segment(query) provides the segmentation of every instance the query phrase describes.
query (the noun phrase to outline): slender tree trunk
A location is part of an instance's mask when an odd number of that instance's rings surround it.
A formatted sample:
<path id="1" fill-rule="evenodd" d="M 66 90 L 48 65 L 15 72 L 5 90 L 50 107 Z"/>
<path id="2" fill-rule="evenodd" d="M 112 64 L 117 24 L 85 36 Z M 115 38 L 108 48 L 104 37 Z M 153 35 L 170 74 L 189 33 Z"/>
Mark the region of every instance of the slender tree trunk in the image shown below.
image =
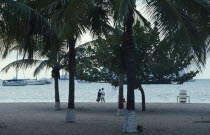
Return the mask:
<path id="1" fill-rule="evenodd" d="M 59 70 L 61 69 L 54 67 L 52 71 L 52 77 L 54 78 L 54 82 L 55 94 L 55 108 L 56 110 L 60 110 L 60 104 L 59 89 L 58 80 L 60 77 L 60 75 Z"/>
<path id="2" fill-rule="evenodd" d="M 68 64 L 70 64 L 69 67 L 69 93 L 68 108 L 71 109 L 75 109 L 74 98 L 75 86 L 74 82 L 75 72 L 75 47 L 74 49 L 75 45 L 74 43 L 74 45 L 70 45 L 69 50 L 70 53 L 69 54 L 70 63 Z"/>
<path id="3" fill-rule="evenodd" d="M 135 106 L 134 91 L 135 81 L 136 77 L 135 68 L 135 56 L 134 51 L 135 51 L 133 39 L 133 35 L 132 28 L 134 21 L 133 15 L 133 11 L 131 10 L 128 16 L 128 18 L 126 28 L 126 58 L 127 76 L 127 110 L 135 110 Z"/>
<path id="4" fill-rule="evenodd" d="M 119 79 L 119 90 L 118 105 L 118 110 L 117 115 L 119 116 L 123 116 L 124 114 L 124 109 L 123 96 L 124 98 L 123 93 L 123 87 L 124 75 L 125 74 L 121 73 Z"/>
<path id="5" fill-rule="evenodd" d="M 68 106 L 68 110 L 66 116 L 66 122 L 75 122 L 75 105 L 74 100 L 75 94 L 74 96 L 75 90 L 75 86 L 74 82 L 75 72 L 76 67 L 75 56 L 75 45 L 76 39 L 72 38 L 73 39 L 69 40 L 68 45 L 69 43 L 69 91 Z"/>
<path id="6" fill-rule="evenodd" d="M 59 90 L 58 78 L 57 75 L 54 79 L 55 95 L 55 108 L 56 110 L 60 110 L 60 103 Z M 59 71 L 58 70 L 58 72 L 59 72 Z"/>
<path id="7" fill-rule="evenodd" d="M 141 84 L 140 83 L 139 89 L 141 93 L 142 97 L 142 111 L 145 111 L 146 110 L 145 101 L 145 94 Z"/>
<path id="8" fill-rule="evenodd" d="M 137 132 L 137 126 L 135 108 L 135 101 L 134 90 L 136 77 L 135 66 L 135 52 L 134 54 L 135 48 L 133 40 L 133 34 L 132 27 L 134 22 L 134 18 L 133 16 L 134 12 L 133 9 L 130 9 L 130 10 L 127 17 L 126 28 L 126 58 L 127 76 L 127 108 L 126 112 L 124 125 L 123 128 L 123 132 L 125 132 L 132 133 Z"/>

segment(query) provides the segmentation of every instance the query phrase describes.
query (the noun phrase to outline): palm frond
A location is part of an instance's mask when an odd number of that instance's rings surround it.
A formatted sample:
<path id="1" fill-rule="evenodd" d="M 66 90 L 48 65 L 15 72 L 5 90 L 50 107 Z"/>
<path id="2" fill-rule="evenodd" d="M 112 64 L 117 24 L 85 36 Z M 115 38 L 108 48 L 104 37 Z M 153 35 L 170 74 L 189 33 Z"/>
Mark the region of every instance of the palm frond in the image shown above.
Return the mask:
<path id="1" fill-rule="evenodd" d="M 34 76 L 37 76 L 41 71 L 42 70 L 46 67 L 49 68 L 50 67 L 49 64 L 50 64 L 49 60 L 45 60 L 41 62 L 35 70 L 34 72 Z"/>
<path id="2" fill-rule="evenodd" d="M 39 34 L 45 32 L 47 28 L 50 28 L 50 26 L 47 19 L 43 17 L 40 13 L 28 6 L 24 4 L 10 0 L 1 0 L 0 3 L 1 7 L 0 8 L 0 12 L 2 16 L 2 21 L 8 26 L 12 28 L 16 28 L 13 30 L 15 37 L 16 35 L 18 40 L 20 37 L 21 36 L 27 34 L 31 32 L 35 34 Z"/>
<path id="3" fill-rule="evenodd" d="M 112 2 L 113 8 L 112 6 L 113 10 L 113 17 L 115 21 L 115 25 L 117 26 L 117 25 L 125 22 L 127 15 L 130 11 L 128 10 L 134 10 L 136 2 L 136 0 L 110 0 L 111 4 Z"/>
<path id="4" fill-rule="evenodd" d="M 147 0 L 147 2 L 146 9 L 148 14 L 150 14 L 150 18 L 158 23 L 158 26 L 163 37 L 170 38 L 176 37 L 178 39 L 173 39 L 176 40 L 182 40 L 182 41 L 185 45 L 189 46 L 189 48 L 192 52 L 192 54 L 194 57 L 195 62 L 200 69 L 200 63 L 202 67 L 205 63 L 206 59 L 206 53 L 207 47 L 210 45 L 206 42 L 209 38 L 209 31 L 207 31 L 208 27 L 208 22 L 206 17 L 209 13 L 206 8 L 206 6 L 210 4 L 208 4 L 204 2 L 206 0 L 203 0 L 199 2 L 196 0 L 183 1 L 179 0 L 175 1 L 167 0 Z M 198 8 L 199 10 L 195 9 L 195 11 L 192 11 L 192 7 Z"/>
<path id="5" fill-rule="evenodd" d="M 150 22 L 136 9 L 134 9 L 134 12 L 138 18 L 137 19 L 137 20 L 142 22 L 142 24 L 148 27 L 150 26 Z"/>
<path id="6" fill-rule="evenodd" d="M 22 60 L 18 60 L 11 63 L 5 66 L 1 71 L 4 72 L 8 72 L 9 69 L 14 68 L 18 69 L 21 68 L 25 68 L 32 67 L 40 62 L 40 60 L 33 60 L 26 59 Z"/>
<path id="7" fill-rule="evenodd" d="M 97 40 L 94 40 L 87 42 L 80 45 L 77 45 L 79 46 L 75 48 L 77 49 L 82 48 L 94 43 L 95 42 L 97 42 Z"/>
<path id="8" fill-rule="evenodd" d="M 210 4 L 209 0 L 186 0 L 189 2 L 193 2 L 198 5 L 203 7 L 208 11 L 210 11 Z"/>
<path id="9" fill-rule="evenodd" d="M 83 18 L 85 14 L 88 3 L 87 0 L 56 0 L 56 1 L 50 4 L 43 12 L 44 14 L 49 15 L 49 14 L 55 16 L 53 17 L 57 19 L 53 19 L 56 20 L 63 20 L 61 24 L 62 25 L 65 27 L 63 29 L 66 36 L 67 34 L 69 38 L 70 35 L 76 36 L 84 32 L 85 32 L 84 22 L 82 25 L 81 21 L 85 22 L 80 18 Z M 58 17 L 55 17 L 57 15 L 58 13 Z M 75 12 L 76 11 L 78 12 Z"/>
<path id="10" fill-rule="evenodd" d="M 56 12 L 58 12 L 58 10 L 61 11 L 65 9 L 69 4 L 71 0 L 56 0 L 50 4 L 46 7 L 45 8 L 42 12 L 43 12 L 43 14 L 48 16 L 54 14 Z"/>
<path id="11" fill-rule="evenodd" d="M 94 35 L 92 36 L 98 35 L 96 36 L 104 35 L 110 32 L 111 30 L 112 32 L 112 27 L 110 26 L 111 24 L 109 22 L 109 9 L 103 7 L 103 5 L 98 5 L 92 4 L 89 8 L 87 14 L 87 19 L 86 17 L 87 23 L 87 27 L 91 32 Z"/>
<path id="12" fill-rule="evenodd" d="M 33 57 L 33 50 L 35 46 L 35 40 L 39 41 L 40 40 L 45 40 L 45 47 L 49 49 L 49 45 L 55 43 L 53 42 L 56 38 L 55 32 L 53 32 L 49 23 L 48 24 L 48 20 L 37 11 L 26 5 L 12 0 L 1 0 L 0 3 L 0 9 L 1 19 L 4 23 L 0 25 L 1 31 L 3 36 L 0 38 L 4 40 L 5 47 L 6 52 L 13 44 L 14 43 L 20 44 L 23 46 L 23 50 L 28 53 L 29 57 Z"/>

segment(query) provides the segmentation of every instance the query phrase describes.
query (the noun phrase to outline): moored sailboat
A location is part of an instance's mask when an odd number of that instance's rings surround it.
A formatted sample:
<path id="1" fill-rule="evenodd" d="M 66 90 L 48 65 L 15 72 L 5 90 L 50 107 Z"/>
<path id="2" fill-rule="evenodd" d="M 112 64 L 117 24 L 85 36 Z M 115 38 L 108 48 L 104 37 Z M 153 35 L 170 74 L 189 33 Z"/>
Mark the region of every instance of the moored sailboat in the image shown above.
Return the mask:
<path id="1" fill-rule="evenodd" d="M 5 86 L 25 86 L 27 84 L 25 79 L 17 79 L 18 77 L 18 69 L 16 66 L 16 77 L 13 79 L 7 80 L 3 80 L 2 85 Z M 18 60 L 18 52 L 17 55 L 16 59 Z"/>
<path id="2" fill-rule="evenodd" d="M 13 79 L 9 80 L 3 80 L 2 85 L 5 86 L 25 86 L 27 84 L 25 80 L 19 79 Z"/>
<path id="3" fill-rule="evenodd" d="M 28 79 L 27 81 L 26 79 L 26 84 L 29 85 L 44 85 L 46 83 L 44 81 L 35 79 Z"/>
<path id="4" fill-rule="evenodd" d="M 49 79 L 45 78 L 42 78 L 38 80 L 41 81 L 45 83 L 46 84 L 51 84 L 53 82 Z"/>

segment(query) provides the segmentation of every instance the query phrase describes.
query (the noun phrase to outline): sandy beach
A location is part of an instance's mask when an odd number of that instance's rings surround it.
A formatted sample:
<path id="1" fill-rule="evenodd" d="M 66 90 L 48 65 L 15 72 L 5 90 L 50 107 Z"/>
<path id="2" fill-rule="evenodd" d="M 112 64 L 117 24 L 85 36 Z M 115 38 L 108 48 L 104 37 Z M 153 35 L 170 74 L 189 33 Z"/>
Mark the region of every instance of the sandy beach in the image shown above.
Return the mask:
<path id="1" fill-rule="evenodd" d="M 58 111 L 54 109 L 54 103 L 0 103 L 0 135 L 122 135 L 121 131 L 123 120 L 123 116 L 116 116 L 117 107 L 117 103 L 76 103 L 76 113 L 77 123 L 65 123 L 64 120 L 65 113 L 66 111 L 67 103 L 62 103 L 61 106 L 63 109 Z M 137 119 L 138 125 L 143 125 L 143 131 L 140 135 L 209 135 L 210 131 L 210 104 L 187 104 L 165 103 L 147 103 L 147 112 L 141 112 L 140 102 L 136 104 Z"/>

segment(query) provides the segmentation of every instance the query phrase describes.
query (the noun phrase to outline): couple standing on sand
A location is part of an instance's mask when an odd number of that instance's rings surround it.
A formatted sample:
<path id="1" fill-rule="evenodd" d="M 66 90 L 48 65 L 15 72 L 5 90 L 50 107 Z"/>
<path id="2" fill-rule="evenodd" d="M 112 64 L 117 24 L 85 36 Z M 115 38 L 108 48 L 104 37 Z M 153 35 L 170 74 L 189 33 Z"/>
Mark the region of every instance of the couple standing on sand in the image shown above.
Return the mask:
<path id="1" fill-rule="evenodd" d="M 100 89 L 99 89 L 96 101 L 98 102 L 102 101 L 100 102 L 105 102 L 105 95 L 104 88 Z"/>

